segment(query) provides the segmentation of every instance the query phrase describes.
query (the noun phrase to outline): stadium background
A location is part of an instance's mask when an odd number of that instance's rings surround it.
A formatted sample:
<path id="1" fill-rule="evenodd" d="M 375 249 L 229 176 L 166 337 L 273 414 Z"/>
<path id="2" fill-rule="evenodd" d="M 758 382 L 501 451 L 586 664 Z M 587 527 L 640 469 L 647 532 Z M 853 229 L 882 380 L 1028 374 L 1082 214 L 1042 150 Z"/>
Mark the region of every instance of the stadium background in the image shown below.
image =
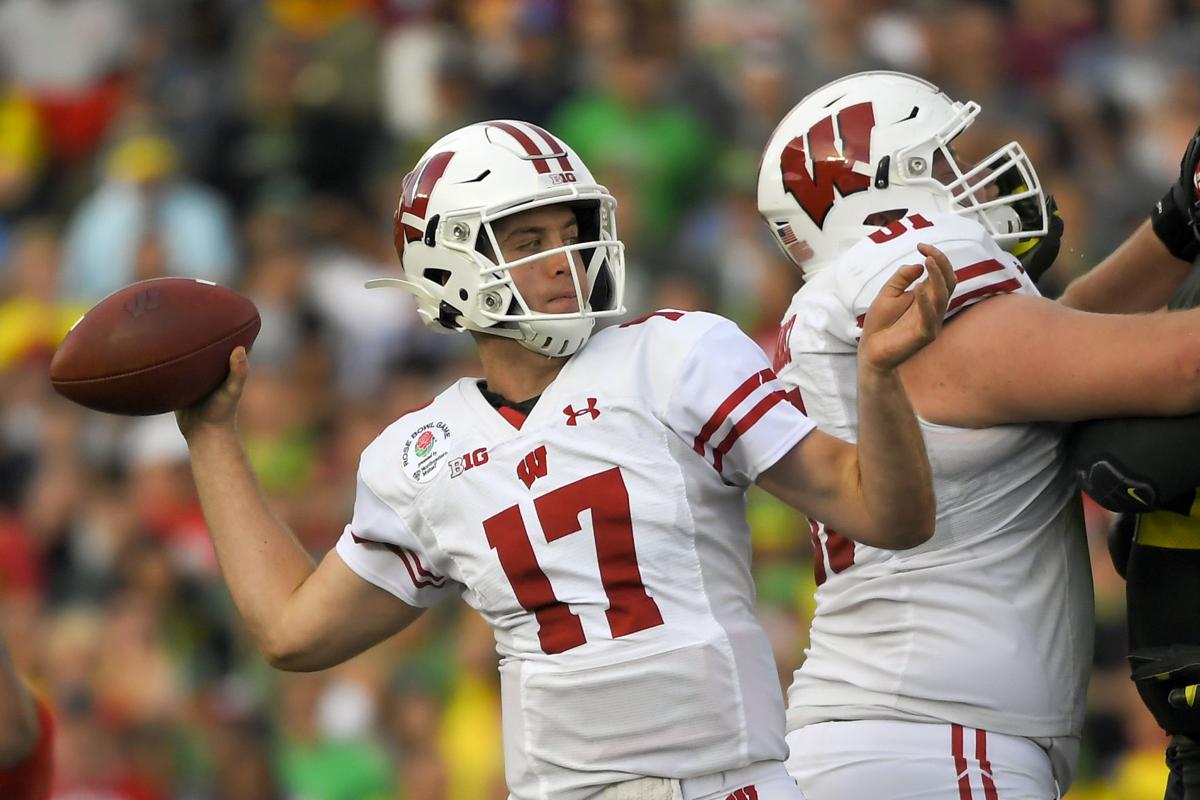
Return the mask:
<path id="1" fill-rule="evenodd" d="M 236 287 L 254 299 L 265 318 L 240 419 L 246 445 L 276 510 L 318 556 L 332 545 L 350 514 L 358 452 L 389 422 L 474 366 L 468 338 L 427 334 L 400 293 L 362 291 L 362 280 L 395 269 L 389 221 L 403 172 L 438 134 L 471 121 L 510 116 L 544 124 L 572 144 L 621 201 L 620 232 L 629 249 L 632 314 L 663 306 L 712 309 L 732 317 L 772 352 L 777 323 L 797 282 L 754 213 L 757 154 L 776 122 L 806 92 L 841 74 L 878 67 L 915 71 L 985 110 L 961 147 L 969 155 L 1015 137 L 1025 145 L 1067 219 L 1066 241 L 1051 283 L 1059 288 L 1119 243 L 1173 178 L 1183 145 L 1200 119 L 1200 2 L 1157 0 L 882 3 L 878 0 L 267 0 L 0 0 L 0 625 L 22 670 L 57 709 L 59 773 L 55 797 L 128 800 L 336 800 L 504 798 L 493 648 L 487 627 L 459 602 L 434 610 L 407 632 L 342 667 L 312 676 L 274 673 L 253 651 L 219 579 L 172 417 L 133 421 L 82 412 L 52 395 L 45 376 L 49 354 L 80 311 L 122 284 L 160 274 L 196 275 Z M 1138 701 L 1124 666 L 1123 590 L 1104 553 L 1105 511 L 1089 508 L 1099 622 L 1084 758 L 1071 800 L 1161 798 L 1163 738 Z M 751 503 L 761 615 L 778 652 L 782 680 L 802 656 L 814 582 L 806 523 L 759 492 Z"/>

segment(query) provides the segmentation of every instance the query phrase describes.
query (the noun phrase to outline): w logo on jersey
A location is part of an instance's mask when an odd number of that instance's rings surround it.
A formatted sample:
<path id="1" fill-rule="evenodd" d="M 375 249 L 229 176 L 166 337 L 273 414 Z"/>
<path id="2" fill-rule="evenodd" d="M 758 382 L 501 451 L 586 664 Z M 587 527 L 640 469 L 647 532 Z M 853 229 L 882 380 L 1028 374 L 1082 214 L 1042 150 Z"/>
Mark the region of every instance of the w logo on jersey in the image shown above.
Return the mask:
<path id="1" fill-rule="evenodd" d="M 526 455 L 516 468 L 517 475 L 527 488 L 531 489 L 533 484 L 538 478 L 545 477 L 548 473 L 547 453 L 545 446 L 540 446 L 533 451 Z"/>
<path id="2" fill-rule="evenodd" d="M 822 227 L 835 199 L 835 187 L 842 197 L 868 189 L 872 178 L 852 170 L 856 163 L 870 164 L 870 136 L 875 124 L 872 104 L 868 102 L 850 106 L 838 112 L 836 136 L 832 116 L 821 120 L 805 134 L 794 138 L 780 154 L 784 187 L 818 227 Z M 811 173 L 808 165 L 811 159 Z"/>

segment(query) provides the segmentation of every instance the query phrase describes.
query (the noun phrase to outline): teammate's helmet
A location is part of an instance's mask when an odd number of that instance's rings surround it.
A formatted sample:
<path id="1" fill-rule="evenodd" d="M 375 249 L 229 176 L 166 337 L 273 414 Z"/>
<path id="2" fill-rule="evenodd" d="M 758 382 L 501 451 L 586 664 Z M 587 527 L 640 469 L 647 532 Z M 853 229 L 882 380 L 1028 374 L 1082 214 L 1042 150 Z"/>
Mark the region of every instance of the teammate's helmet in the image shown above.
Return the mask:
<path id="1" fill-rule="evenodd" d="M 764 151 L 759 173 L 758 208 L 787 255 L 808 277 L 833 262 L 841 251 L 878 227 L 913 212 L 951 212 L 971 217 L 981 223 L 1003 247 L 1014 248 L 1020 240 L 1047 233 L 1044 196 L 1036 172 L 1020 145 L 1012 141 L 968 168 L 961 168 L 947 145 L 970 125 L 981 110 L 977 102 L 956 103 L 929 82 L 903 73 L 876 71 L 853 74 L 825 85 L 800 101 L 775 129 Z"/>
<path id="2" fill-rule="evenodd" d="M 398 285 L 415 295 L 419 315 L 430 328 L 445 332 L 470 330 L 517 339 L 528 349 L 549 356 L 570 356 L 589 338 L 596 318 L 623 314 L 624 261 L 623 246 L 616 235 L 615 200 L 570 148 L 540 127 L 524 122 L 499 120 L 479 123 L 454 131 L 433 144 L 403 181 L 402 196 L 394 216 L 394 239 L 404 278 L 371 280 L 367 286 Z M 513 261 L 505 261 L 492 226 L 499 219 L 525 210 L 562 203 L 576 212 L 580 241 Z M 586 266 L 583 282 L 572 269 L 579 310 L 567 313 L 540 313 L 530 308 L 511 278 L 512 268 L 558 252 Z"/>

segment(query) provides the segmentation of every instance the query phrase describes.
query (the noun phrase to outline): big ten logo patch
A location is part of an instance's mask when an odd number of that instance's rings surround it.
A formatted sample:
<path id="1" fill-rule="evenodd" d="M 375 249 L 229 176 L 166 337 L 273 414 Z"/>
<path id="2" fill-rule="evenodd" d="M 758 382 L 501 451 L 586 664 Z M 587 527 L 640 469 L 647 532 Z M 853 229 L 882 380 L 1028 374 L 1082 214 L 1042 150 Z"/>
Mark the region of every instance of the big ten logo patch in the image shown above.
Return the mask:
<path id="1" fill-rule="evenodd" d="M 412 432 L 402 448 L 401 460 L 405 474 L 419 483 L 424 483 L 432 479 L 448 459 L 447 442 L 450 436 L 450 429 L 444 422 L 436 421 L 424 424 Z"/>
<path id="2" fill-rule="evenodd" d="M 758 794 L 755 785 L 751 785 L 741 788 L 728 795 L 724 800 L 758 800 Z"/>
<path id="3" fill-rule="evenodd" d="M 517 464 L 516 471 L 518 477 L 529 490 L 538 478 L 545 477 L 548 473 L 548 465 L 547 454 L 545 446 L 540 446 L 527 454 L 522 461 Z"/>
<path id="4" fill-rule="evenodd" d="M 449 462 L 450 476 L 452 479 L 457 477 L 470 469 L 486 464 L 489 460 L 488 453 L 486 448 L 478 448 L 472 451 L 454 459 Z"/>

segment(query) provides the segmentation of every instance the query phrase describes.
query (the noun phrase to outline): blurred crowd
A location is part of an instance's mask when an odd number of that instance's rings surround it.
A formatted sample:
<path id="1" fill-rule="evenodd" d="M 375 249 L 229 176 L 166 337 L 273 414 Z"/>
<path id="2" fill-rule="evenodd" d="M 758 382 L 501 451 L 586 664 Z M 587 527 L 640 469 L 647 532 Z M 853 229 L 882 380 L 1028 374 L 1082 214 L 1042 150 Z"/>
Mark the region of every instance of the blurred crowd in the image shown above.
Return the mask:
<path id="1" fill-rule="evenodd" d="M 128 282 L 161 275 L 192 275 L 235 287 L 253 299 L 264 317 L 239 425 L 274 508 L 318 558 L 332 546 L 351 513 L 358 453 L 384 426 L 458 376 L 477 372 L 469 339 L 427 333 L 402 293 L 363 290 L 363 280 L 396 271 L 390 219 L 403 173 L 438 135 L 473 120 L 516 117 L 546 126 L 572 145 L 619 200 L 620 235 L 629 249 L 631 315 L 660 307 L 711 309 L 733 318 L 772 352 L 778 322 L 798 281 L 755 214 L 757 156 L 776 122 L 806 92 L 839 75 L 878 67 L 915 72 L 985 109 L 958 149 L 969 158 L 1015 138 L 1024 145 L 1067 220 L 1063 251 L 1043 290 L 1051 295 L 1123 240 L 1174 177 L 1183 145 L 1200 120 L 1200 1 L 1184 0 L 305 0 L 0 0 L 0 626 L 23 673 L 54 706 L 59 726 L 56 800 L 343 800 L 504 798 L 495 653 L 489 630 L 461 603 L 433 610 L 405 633 L 336 670 L 302 675 L 270 671 L 250 646 L 219 577 L 173 417 L 126 419 L 85 412 L 53 395 L 45 371 L 56 344 L 84 309 Z M 1104 553 L 1105 512 L 1090 506 L 1099 626 L 1084 757 L 1070 800 L 1161 798 L 1165 741 L 1126 678 L 1123 587 Z M 783 682 L 802 658 L 813 586 L 807 522 L 758 493 L 751 502 L 761 614 L 774 640 Z"/>

